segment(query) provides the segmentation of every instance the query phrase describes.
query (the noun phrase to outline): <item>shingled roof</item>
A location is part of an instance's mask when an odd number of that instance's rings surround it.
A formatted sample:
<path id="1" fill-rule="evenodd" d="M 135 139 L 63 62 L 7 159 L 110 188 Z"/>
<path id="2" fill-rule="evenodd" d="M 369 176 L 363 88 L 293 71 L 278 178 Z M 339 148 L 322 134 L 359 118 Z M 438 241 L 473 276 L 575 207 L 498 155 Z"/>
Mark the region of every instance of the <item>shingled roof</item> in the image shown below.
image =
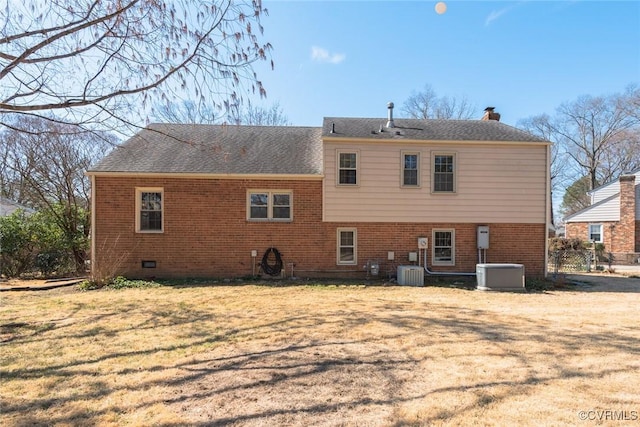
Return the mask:
<path id="1" fill-rule="evenodd" d="M 394 127 L 386 128 L 387 119 L 375 118 L 352 118 L 328 117 L 323 120 L 322 138 L 352 138 L 382 140 L 413 140 L 436 141 L 487 141 L 510 142 L 535 142 L 548 143 L 548 141 L 521 130 L 494 120 L 454 120 L 432 119 L 427 120 L 413 119 L 394 119 Z"/>
<path id="2" fill-rule="evenodd" d="M 438 120 L 394 119 L 395 127 L 387 128 L 385 118 L 343 118 L 329 117 L 324 119 L 323 127 L 209 125 L 205 124 L 151 124 L 117 148 L 91 169 L 88 173 L 134 173 L 266 175 L 323 175 L 322 140 L 334 138 L 384 140 L 519 142 L 549 142 L 526 132 L 493 120 Z"/>
<path id="3" fill-rule="evenodd" d="M 288 175 L 322 175 L 322 152 L 321 129 L 316 127 L 261 126 L 209 125 L 201 124 L 151 124 L 116 149 L 91 169 L 89 173 L 109 172 L 140 173 L 248 174 L 253 175 L 265 174 Z"/>
<path id="4" fill-rule="evenodd" d="M 8 216 L 14 213 L 15 211 L 20 210 L 24 211 L 27 214 L 31 214 L 35 212 L 34 210 L 14 201 L 0 196 L 0 217 L 4 216 Z"/>

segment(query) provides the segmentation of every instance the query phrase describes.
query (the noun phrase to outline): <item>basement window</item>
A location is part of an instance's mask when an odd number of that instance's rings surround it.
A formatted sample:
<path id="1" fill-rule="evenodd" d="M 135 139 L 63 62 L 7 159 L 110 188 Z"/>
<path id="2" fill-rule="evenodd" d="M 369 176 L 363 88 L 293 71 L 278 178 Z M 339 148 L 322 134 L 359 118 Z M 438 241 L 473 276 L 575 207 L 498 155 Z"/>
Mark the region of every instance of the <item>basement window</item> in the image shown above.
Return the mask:
<path id="1" fill-rule="evenodd" d="M 338 228 L 337 233 L 337 265 L 353 265 L 357 264 L 357 234 L 356 229 L 350 228 Z"/>
<path id="2" fill-rule="evenodd" d="M 432 247 L 433 265 L 455 265 L 455 230 L 437 230 L 439 229 L 433 231 L 432 241 L 433 243 Z"/>

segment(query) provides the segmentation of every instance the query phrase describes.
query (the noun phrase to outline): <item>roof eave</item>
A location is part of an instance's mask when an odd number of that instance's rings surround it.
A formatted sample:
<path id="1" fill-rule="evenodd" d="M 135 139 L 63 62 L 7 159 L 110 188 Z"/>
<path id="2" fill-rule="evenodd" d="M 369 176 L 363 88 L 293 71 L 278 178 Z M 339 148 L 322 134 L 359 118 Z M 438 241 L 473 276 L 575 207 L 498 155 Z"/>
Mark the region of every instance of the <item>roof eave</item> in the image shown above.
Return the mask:
<path id="1" fill-rule="evenodd" d="M 86 171 L 85 175 L 91 177 L 91 176 L 100 177 L 125 177 L 148 178 L 164 178 L 187 179 L 225 179 L 229 180 L 236 179 L 275 180 L 322 180 L 325 176 L 321 174 L 231 174 L 201 173 L 184 173 L 180 172 L 176 173 L 166 172 L 142 172 L 120 171 Z"/>
<path id="2" fill-rule="evenodd" d="M 505 141 L 487 140 L 448 140 L 397 138 L 374 138 L 366 137 L 344 136 L 322 136 L 322 140 L 325 142 L 338 142 L 375 143 L 432 143 L 436 144 L 445 143 L 470 144 L 487 145 L 542 145 L 546 146 L 553 143 L 549 141 L 513 141 L 509 140 Z"/>

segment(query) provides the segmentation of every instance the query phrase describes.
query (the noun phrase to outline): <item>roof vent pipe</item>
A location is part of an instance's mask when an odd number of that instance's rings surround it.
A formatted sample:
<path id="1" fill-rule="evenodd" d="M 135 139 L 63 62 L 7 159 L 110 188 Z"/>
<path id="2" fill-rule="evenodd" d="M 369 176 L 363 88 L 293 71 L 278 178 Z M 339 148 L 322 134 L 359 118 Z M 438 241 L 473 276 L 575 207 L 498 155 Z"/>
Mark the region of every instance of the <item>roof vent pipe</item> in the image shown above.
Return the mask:
<path id="1" fill-rule="evenodd" d="M 394 128 L 393 113 L 394 104 L 393 102 L 389 102 L 387 108 L 388 106 L 388 121 L 386 127 L 389 128 Z"/>
<path id="2" fill-rule="evenodd" d="M 332 125 L 330 133 L 335 133 L 335 123 L 332 123 Z"/>

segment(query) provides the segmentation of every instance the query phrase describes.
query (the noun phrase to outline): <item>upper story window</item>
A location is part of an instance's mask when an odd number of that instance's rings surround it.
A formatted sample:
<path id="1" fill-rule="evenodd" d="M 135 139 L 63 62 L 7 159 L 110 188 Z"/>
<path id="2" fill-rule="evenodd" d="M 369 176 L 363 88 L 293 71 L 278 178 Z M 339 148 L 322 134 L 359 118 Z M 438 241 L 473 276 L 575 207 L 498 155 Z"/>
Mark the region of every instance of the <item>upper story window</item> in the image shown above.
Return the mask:
<path id="1" fill-rule="evenodd" d="M 455 163 L 455 154 L 439 154 L 437 153 L 433 155 L 433 192 L 438 193 L 453 193 L 456 191 L 455 182 L 455 174 L 456 170 Z"/>
<path id="2" fill-rule="evenodd" d="M 136 188 L 136 232 L 142 232 L 159 233 L 163 232 L 163 188 Z"/>
<path id="3" fill-rule="evenodd" d="M 357 152 L 338 152 L 338 185 L 357 185 Z"/>
<path id="4" fill-rule="evenodd" d="M 415 187 L 419 186 L 419 153 L 402 153 L 402 159 L 403 163 L 402 170 L 402 186 L 409 187 Z"/>
<path id="5" fill-rule="evenodd" d="M 292 220 L 292 193 L 289 191 L 280 191 L 252 190 L 248 192 L 248 213 L 247 218 L 251 220 L 261 220 L 288 221 Z"/>
<path id="6" fill-rule="evenodd" d="M 602 224 L 591 224 L 590 223 L 588 233 L 589 231 L 589 235 L 588 237 L 590 241 L 597 243 L 603 243 Z"/>

